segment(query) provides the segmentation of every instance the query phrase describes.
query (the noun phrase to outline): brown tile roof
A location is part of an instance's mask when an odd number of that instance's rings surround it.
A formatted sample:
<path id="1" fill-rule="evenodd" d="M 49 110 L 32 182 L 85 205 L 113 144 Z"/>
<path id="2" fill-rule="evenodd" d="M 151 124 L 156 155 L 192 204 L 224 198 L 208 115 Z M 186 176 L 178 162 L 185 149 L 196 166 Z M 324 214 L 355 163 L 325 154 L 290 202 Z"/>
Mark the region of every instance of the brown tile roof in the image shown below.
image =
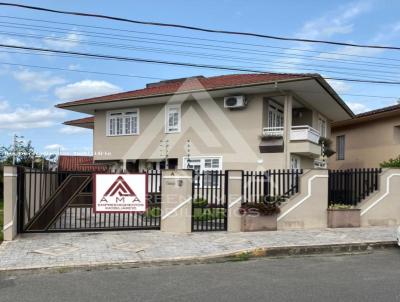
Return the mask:
<path id="1" fill-rule="evenodd" d="M 172 94 L 176 92 L 187 92 L 199 90 L 211 90 L 246 85 L 267 83 L 279 81 L 302 78 L 321 77 L 317 74 L 290 74 L 266 73 L 264 74 L 236 74 L 208 77 L 199 76 L 197 77 L 163 81 L 158 83 L 149 84 L 146 88 L 109 95 L 74 101 L 56 105 L 60 108 L 85 104 L 89 104 L 120 100 L 124 99 L 164 95 Z"/>
<path id="2" fill-rule="evenodd" d="M 400 104 L 396 104 L 396 105 L 389 106 L 361 113 L 354 116 L 354 118 L 336 122 L 332 124 L 332 129 L 337 128 L 362 123 L 387 117 L 392 116 L 400 115 Z"/>
<path id="3" fill-rule="evenodd" d="M 95 164 L 92 156 L 72 156 L 60 155 L 58 159 L 58 171 L 73 172 L 106 172 L 109 166 L 100 164 Z"/>
<path id="4" fill-rule="evenodd" d="M 400 109 L 400 104 L 396 104 L 396 105 L 389 106 L 373 110 L 366 112 L 361 113 L 356 115 L 355 118 L 363 117 L 377 114 L 391 111 L 398 110 Z"/>
<path id="5" fill-rule="evenodd" d="M 72 126 L 84 124 L 94 123 L 94 116 L 90 116 L 92 117 L 89 117 L 78 119 L 67 121 L 63 123 L 66 125 L 70 125 Z"/>

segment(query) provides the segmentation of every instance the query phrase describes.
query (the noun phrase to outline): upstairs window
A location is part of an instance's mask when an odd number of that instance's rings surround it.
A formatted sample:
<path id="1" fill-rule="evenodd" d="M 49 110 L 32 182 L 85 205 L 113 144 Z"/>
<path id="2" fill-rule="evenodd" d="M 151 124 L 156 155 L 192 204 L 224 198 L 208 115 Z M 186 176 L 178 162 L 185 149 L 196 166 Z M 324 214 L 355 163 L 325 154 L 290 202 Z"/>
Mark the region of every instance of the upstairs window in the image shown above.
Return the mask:
<path id="1" fill-rule="evenodd" d="M 326 137 L 327 135 L 327 124 L 326 119 L 325 119 L 321 117 L 319 117 L 318 120 L 318 125 L 321 138 L 322 137 Z"/>
<path id="2" fill-rule="evenodd" d="M 337 136 L 336 139 L 337 159 L 338 160 L 344 160 L 345 158 L 345 135 L 340 135 L 342 136 Z"/>
<path id="3" fill-rule="evenodd" d="M 272 103 L 269 104 L 268 113 L 268 127 L 273 128 L 279 128 L 284 126 L 284 118 L 283 107 L 275 103 L 270 102 Z"/>
<path id="4" fill-rule="evenodd" d="M 181 110 L 180 105 L 168 105 L 165 110 L 166 110 L 165 131 L 167 133 L 177 133 L 181 131 Z"/>
<path id="5" fill-rule="evenodd" d="M 107 135 L 110 136 L 133 135 L 139 134 L 139 109 L 133 109 L 135 110 L 130 110 L 118 112 L 108 112 L 107 117 Z"/>

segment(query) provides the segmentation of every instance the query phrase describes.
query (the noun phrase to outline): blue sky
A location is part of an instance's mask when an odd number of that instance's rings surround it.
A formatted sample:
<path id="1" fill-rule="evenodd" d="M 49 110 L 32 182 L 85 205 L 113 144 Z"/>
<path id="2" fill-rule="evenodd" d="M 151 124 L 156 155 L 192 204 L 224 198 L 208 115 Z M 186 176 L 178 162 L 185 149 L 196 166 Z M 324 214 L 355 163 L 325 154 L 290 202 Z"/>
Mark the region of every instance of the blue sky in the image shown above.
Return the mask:
<path id="1" fill-rule="evenodd" d="M 386 80 L 400 81 L 396 65 L 400 66 L 400 52 L 298 43 L 200 33 L 184 30 L 144 26 L 96 19 L 58 15 L 13 8 L 0 7 L 0 38 L 2 43 L 105 54 L 221 65 L 255 67 L 259 70 L 282 72 L 318 72 L 325 76 L 353 78 L 378 78 Z M 92 142 L 91 131 L 63 126 L 61 122 L 84 116 L 79 114 L 56 109 L 54 105 L 61 102 L 139 88 L 158 79 L 177 78 L 202 74 L 208 76 L 227 73 L 223 71 L 146 64 L 15 53 L 15 50 L 0 49 L 0 145 L 10 145 L 14 132 L 32 141 L 38 152 L 59 152 L 71 154 L 91 152 Z M 400 1 L 237 1 L 233 0 L 215 1 L 208 0 L 198 1 L 122 1 L 59 0 L 55 1 L 25 1 L 26 4 L 69 10 L 92 12 L 143 20 L 185 24 L 203 27 L 315 39 L 321 39 L 370 44 L 383 44 L 400 46 Z M 360 84 L 334 80 L 331 84 L 354 111 L 359 112 L 394 104 L 400 96 L 400 85 L 388 85 Z M 114 73 L 153 78 L 153 79 L 92 74 L 83 71 Z M 171 35 L 249 44 L 253 45 L 234 44 L 157 35 Z M 40 69 L 31 65 L 67 69 L 68 71 Z M 127 30 L 131 32 L 93 28 L 93 26 Z M 33 19 L 67 23 L 67 24 L 48 23 L 25 19 Z M 345 53 L 352 56 L 334 55 L 326 52 Z M 228 62 L 221 57 L 230 57 Z M 179 55 L 170 51 L 180 51 Z"/>

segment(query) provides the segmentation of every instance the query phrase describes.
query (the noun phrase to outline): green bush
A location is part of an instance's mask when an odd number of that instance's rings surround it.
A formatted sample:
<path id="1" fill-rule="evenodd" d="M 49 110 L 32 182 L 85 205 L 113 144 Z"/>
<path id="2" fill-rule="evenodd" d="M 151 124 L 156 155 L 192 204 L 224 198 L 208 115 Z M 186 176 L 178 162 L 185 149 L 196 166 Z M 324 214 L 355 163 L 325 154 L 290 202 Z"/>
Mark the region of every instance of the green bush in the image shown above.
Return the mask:
<path id="1" fill-rule="evenodd" d="M 256 215 L 258 214 L 263 216 L 276 215 L 280 213 L 280 207 L 281 203 L 285 201 L 288 198 L 284 196 L 260 196 L 258 202 L 252 203 L 248 203 L 242 204 L 242 205 L 239 211 L 240 214 L 252 214 Z"/>
<path id="2" fill-rule="evenodd" d="M 208 203 L 207 199 L 201 198 L 196 198 L 193 202 L 193 206 L 196 207 L 205 207 L 209 204 Z"/>
<path id="3" fill-rule="evenodd" d="M 152 208 L 148 209 L 146 213 L 145 214 L 146 217 L 153 218 L 159 218 L 161 215 L 161 208 L 157 207 Z"/>
<path id="4" fill-rule="evenodd" d="M 219 209 L 213 208 L 215 209 L 195 209 L 193 216 L 194 220 L 197 221 L 206 221 L 211 220 L 224 219 L 225 217 L 225 213 L 224 209 Z"/>
<path id="5" fill-rule="evenodd" d="M 380 163 L 380 167 L 385 168 L 400 168 L 400 154 L 399 156 L 393 159 L 389 159 L 388 161 L 383 161 L 385 162 Z"/>

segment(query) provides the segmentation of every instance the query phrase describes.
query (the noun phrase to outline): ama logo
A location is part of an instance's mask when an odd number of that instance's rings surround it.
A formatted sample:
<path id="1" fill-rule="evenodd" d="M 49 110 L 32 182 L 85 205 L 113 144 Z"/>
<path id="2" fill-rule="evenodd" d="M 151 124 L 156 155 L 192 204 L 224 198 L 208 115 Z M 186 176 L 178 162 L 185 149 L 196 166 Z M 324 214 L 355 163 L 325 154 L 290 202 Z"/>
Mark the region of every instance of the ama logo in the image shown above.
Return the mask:
<path id="1" fill-rule="evenodd" d="M 144 174 L 122 174 L 118 175 L 104 174 L 96 174 L 95 191 L 96 193 L 94 197 L 95 207 L 96 212 L 115 212 L 113 213 L 141 212 L 146 211 L 147 206 L 146 202 L 147 188 L 147 176 Z"/>
<path id="2" fill-rule="evenodd" d="M 137 196 L 122 176 L 119 176 L 111 186 L 105 193 L 102 199 L 101 198 L 101 202 L 109 202 L 107 198 L 115 198 L 116 203 L 120 202 L 125 203 L 126 199 L 126 197 L 131 197 L 133 200 L 133 202 L 140 202 L 140 201 Z"/>

